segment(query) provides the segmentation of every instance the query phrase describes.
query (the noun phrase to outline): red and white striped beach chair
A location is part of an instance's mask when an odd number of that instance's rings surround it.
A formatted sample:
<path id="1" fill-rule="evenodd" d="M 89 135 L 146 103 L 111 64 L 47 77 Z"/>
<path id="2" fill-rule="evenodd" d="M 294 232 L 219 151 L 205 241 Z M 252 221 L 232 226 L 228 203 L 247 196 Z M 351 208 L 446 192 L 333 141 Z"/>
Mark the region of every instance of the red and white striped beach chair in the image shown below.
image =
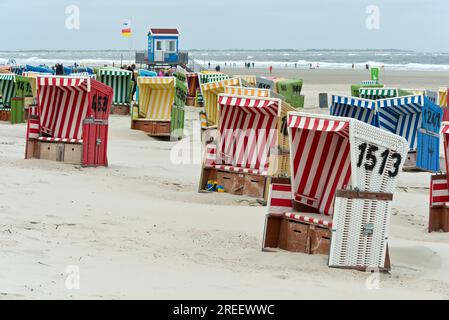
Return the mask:
<path id="1" fill-rule="evenodd" d="M 220 94 L 218 98 L 219 109 L 218 120 L 218 130 L 215 138 L 211 143 L 209 138 L 206 145 L 199 190 L 206 190 L 207 183 L 211 180 L 217 181 L 219 185 L 223 186 L 225 192 L 237 195 L 244 195 L 261 198 L 267 196 L 269 182 L 272 177 L 289 176 L 289 169 L 287 164 L 288 156 L 282 155 L 279 151 L 284 144 L 285 136 L 282 131 L 282 121 L 286 116 L 287 112 L 293 110 L 288 107 L 283 107 L 280 99 L 251 96 L 241 96 L 225 94 Z M 286 159 L 284 165 L 282 156 Z"/>
<path id="2" fill-rule="evenodd" d="M 449 190 L 448 185 L 449 182 L 447 173 L 449 166 L 449 122 L 443 122 L 442 125 L 441 132 L 443 135 L 443 143 L 446 172 L 445 174 L 436 174 L 431 176 L 429 207 L 429 226 L 428 228 L 429 232 L 438 231 L 449 232 Z"/>
<path id="3" fill-rule="evenodd" d="M 113 93 L 112 88 L 88 77 L 52 76 L 40 76 L 37 80 L 37 107 L 30 112 L 27 128 L 27 144 L 25 157 L 60 161 L 87 166 L 107 166 L 108 121 Z"/>
<path id="4" fill-rule="evenodd" d="M 272 184 L 270 194 L 263 246 L 265 250 L 278 248 L 290 251 L 314 254 L 329 254 L 329 266 L 364 269 L 368 267 L 384 268 L 386 264 L 388 229 L 392 198 L 398 175 L 401 171 L 408 150 L 407 141 L 403 138 L 354 119 L 290 112 L 287 121 L 290 142 L 291 182 L 287 184 Z"/>

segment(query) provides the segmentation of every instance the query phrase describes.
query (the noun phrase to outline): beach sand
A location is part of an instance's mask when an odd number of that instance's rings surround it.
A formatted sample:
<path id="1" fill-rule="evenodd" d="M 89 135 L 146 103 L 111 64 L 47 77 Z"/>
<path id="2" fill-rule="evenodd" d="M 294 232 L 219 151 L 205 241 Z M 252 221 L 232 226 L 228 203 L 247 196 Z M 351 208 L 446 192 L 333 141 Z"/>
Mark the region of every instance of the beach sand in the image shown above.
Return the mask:
<path id="1" fill-rule="evenodd" d="M 369 71 L 363 70 L 338 70 L 316 69 L 282 69 L 274 68 L 271 76 L 268 69 L 233 69 L 222 69 L 223 72 L 233 75 L 243 75 L 247 74 L 254 75 L 304 79 L 304 83 L 301 93 L 305 95 L 305 107 L 318 107 L 318 93 L 324 93 L 344 95 L 350 96 L 350 85 L 359 83 L 362 81 L 371 79 Z M 449 73 L 443 72 L 411 71 L 393 71 L 385 70 L 380 72 L 381 82 L 387 87 L 392 88 L 425 89 L 437 91 L 439 87 L 449 86 Z"/>
<path id="2" fill-rule="evenodd" d="M 111 116 L 109 136 L 109 168 L 85 168 L 42 160 L 24 160 L 26 126 L 0 123 L 0 298 L 54 299 L 58 298 L 115 299 L 403 299 L 449 299 L 449 234 L 427 232 L 428 200 L 430 173 L 402 173 L 394 200 L 389 244 L 392 262 L 392 273 L 379 275 L 379 288 L 366 285 L 377 276 L 362 272 L 327 268 L 327 256 L 312 256 L 287 252 L 267 253 L 261 251 L 266 208 L 259 206 L 255 199 L 224 194 L 205 194 L 196 192 L 201 169 L 198 159 L 193 163 L 177 165 L 172 163 L 170 155 L 181 146 L 177 143 L 150 138 L 142 132 L 130 130 L 129 117 Z M 356 71 L 300 70 L 296 74 L 305 80 L 304 91 L 309 112 L 317 111 L 313 96 L 320 92 L 349 94 L 349 84 L 367 79 L 367 73 Z M 423 72 L 384 72 L 381 79 L 390 86 L 435 88 L 441 85 L 449 85 L 449 74 Z M 188 108 L 186 115 L 186 128 L 192 136 L 182 141 L 199 147 L 199 137 L 191 134 L 198 117 L 196 109 Z M 67 280 L 73 277 L 66 272 L 78 268 L 80 289 L 67 289 Z M 275 70 L 274 75 L 293 77 L 293 70 Z M 241 74 L 248 70 L 231 70 Z M 266 70 L 250 70 L 262 74 Z"/>

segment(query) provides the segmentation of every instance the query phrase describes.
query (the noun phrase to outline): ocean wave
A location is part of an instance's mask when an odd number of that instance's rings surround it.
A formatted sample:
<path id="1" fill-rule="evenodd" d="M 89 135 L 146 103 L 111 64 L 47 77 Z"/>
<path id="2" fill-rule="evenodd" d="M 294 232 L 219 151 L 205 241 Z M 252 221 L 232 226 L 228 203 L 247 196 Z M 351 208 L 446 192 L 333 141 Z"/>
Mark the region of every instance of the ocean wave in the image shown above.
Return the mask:
<path id="1" fill-rule="evenodd" d="M 255 61 L 255 67 L 258 68 L 273 66 L 275 68 L 295 68 L 295 63 L 297 68 L 310 68 L 310 64 L 314 68 L 318 67 L 324 69 L 328 69 L 345 70 L 352 69 L 352 63 L 331 62 L 319 61 L 299 60 L 295 62 L 269 61 Z M 406 71 L 449 71 L 449 65 L 431 64 L 410 63 L 404 64 L 390 64 L 377 61 L 364 61 L 366 62 L 354 63 L 355 69 L 365 69 L 367 64 L 371 67 L 376 67 L 383 68 L 387 70 Z M 227 66 L 236 64 L 236 67 L 244 67 L 245 61 L 226 61 L 216 60 L 210 62 L 212 66 L 220 65 L 221 66 L 227 65 Z M 201 65 L 204 65 L 203 61 L 195 59 L 195 62 Z"/>

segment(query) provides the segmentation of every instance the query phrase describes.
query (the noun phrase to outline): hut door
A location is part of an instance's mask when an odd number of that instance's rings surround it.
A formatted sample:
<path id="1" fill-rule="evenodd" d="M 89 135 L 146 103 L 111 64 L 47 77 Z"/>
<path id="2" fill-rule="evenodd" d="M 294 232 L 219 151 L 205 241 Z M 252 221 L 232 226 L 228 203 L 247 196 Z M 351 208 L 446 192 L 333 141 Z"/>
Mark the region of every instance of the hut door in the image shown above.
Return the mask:
<path id="1" fill-rule="evenodd" d="M 439 171 L 439 135 L 440 125 L 442 117 L 442 113 L 441 109 L 432 108 L 427 106 L 423 108 L 422 119 L 422 125 L 418 132 L 416 167 L 434 172 Z"/>
<path id="2" fill-rule="evenodd" d="M 83 165 L 88 166 L 107 166 L 107 154 L 108 122 L 107 118 L 108 106 L 109 101 L 107 96 L 97 95 L 96 93 L 93 97 L 91 108 L 92 108 L 94 112 L 91 116 L 85 119 L 83 125 L 84 135 L 84 158 Z"/>

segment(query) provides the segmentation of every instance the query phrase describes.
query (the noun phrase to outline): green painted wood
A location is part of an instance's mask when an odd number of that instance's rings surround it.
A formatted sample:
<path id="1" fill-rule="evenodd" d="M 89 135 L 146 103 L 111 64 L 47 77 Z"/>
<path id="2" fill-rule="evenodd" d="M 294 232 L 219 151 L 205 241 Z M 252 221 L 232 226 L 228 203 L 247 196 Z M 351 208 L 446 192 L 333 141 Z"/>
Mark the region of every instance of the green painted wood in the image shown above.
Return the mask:
<path id="1" fill-rule="evenodd" d="M 11 123 L 14 124 L 24 123 L 24 98 L 18 97 L 16 97 L 11 99 Z"/>
<path id="2" fill-rule="evenodd" d="M 17 75 L 16 74 L 15 81 L 15 97 L 23 97 L 21 98 L 28 97 L 33 97 L 33 95 L 30 78 Z"/>
<path id="3" fill-rule="evenodd" d="M 184 124 L 185 116 L 185 107 L 183 106 L 179 106 L 175 105 L 172 107 L 171 118 L 171 124 L 170 128 L 171 136 L 172 139 L 179 139 L 183 137 Z"/>
<path id="4" fill-rule="evenodd" d="M 281 79 L 283 80 L 278 80 L 276 84 L 277 88 L 277 92 L 283 96 L 284 96 L 286 102 L 293 106 L 295 108 L 300 108 L 304 107 L 304 100 L 301 96 L 301 92 L 303 84 L 303 80 L 299 79 Z"/>

